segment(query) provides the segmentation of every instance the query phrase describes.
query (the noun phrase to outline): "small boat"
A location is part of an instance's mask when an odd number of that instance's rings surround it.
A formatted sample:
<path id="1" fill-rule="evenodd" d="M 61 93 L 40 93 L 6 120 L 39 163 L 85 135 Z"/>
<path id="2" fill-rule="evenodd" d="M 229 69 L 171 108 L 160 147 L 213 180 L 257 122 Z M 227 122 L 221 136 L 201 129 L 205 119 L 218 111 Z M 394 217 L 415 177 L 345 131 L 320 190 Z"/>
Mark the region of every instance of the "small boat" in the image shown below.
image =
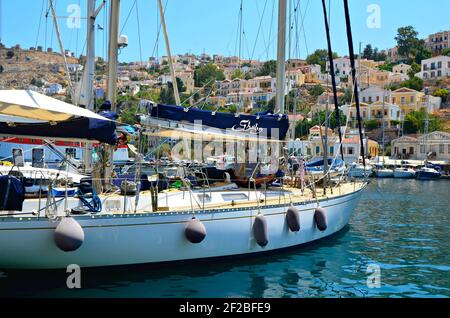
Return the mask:
<path id="1" fill-rule="evenodd" d="M 373 171 L 373 170 L 372 166 L 368 165 L 365 166 L 360 164 L 353 163 L 350 168 L 348 173 L 351 178 L 357 178 L 368 177 L 372 175 Z"/>
<path id="2" fill-rule="evenodd" d="M 394 169 L 394 178 L 414 178 L 416 174 L 416 171 L 410 168 L 402 167 L 400 168 L 398 168 Z"/>
<path id="3" fill-rule="evenodd" d="M 419 169 L 416 174 L 416 178 L 419 180 L 435 180 L 441 178 L 441 173 L 437 170 L 433 168 L 429 167 L 424 167 L 420 169 Z"/>
<path id="4" fill-rule="evenodd" d="M 326 161 L 328 161 L 328 168 L 329 166 L 328 172 L 331 177 L 335 177 L 341 174 L 345 171 L 345 162 L 340 159 L 336 159 L 330 158 Z M 317 159 L 306 163 L 305 168 L 307 174 L 316 175 L 314 176 L 319 175 L 319 176 L 324 175 L 324 160 L 322 159 Z"/>
<path id="5" fill-rule="evenodd" d="M 394 170 L 386 168 L 375 169 L 375 176 L 378 178 L 390 178 L 394 177 Z"/>

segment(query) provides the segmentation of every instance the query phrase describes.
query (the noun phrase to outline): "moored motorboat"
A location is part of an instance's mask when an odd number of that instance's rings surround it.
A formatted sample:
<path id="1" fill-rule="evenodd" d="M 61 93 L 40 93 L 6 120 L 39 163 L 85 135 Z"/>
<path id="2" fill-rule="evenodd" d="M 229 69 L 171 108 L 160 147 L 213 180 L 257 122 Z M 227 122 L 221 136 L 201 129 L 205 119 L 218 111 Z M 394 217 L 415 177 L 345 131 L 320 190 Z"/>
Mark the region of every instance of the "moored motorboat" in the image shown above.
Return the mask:
<path id="1" fill-rule="evenodd" d="M 416 178 L 419 180 L 433 180 L 440 179 L 441 177 L 441 173 L 437 170 L 433 168 L 429 167 L 424 167 L 418 170 L 417 169 Z"/>

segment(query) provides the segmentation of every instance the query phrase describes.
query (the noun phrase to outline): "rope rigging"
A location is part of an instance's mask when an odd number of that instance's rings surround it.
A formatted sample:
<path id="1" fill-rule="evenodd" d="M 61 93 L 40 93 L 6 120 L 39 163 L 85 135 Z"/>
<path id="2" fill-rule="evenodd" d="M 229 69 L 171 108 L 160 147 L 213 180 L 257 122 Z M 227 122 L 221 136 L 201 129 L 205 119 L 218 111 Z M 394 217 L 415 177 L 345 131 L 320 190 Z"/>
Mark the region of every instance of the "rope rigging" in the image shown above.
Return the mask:
<path id="1" fill-rule="evenodd" d="M 356 107 L 360 140 L 361 153 L 364 167 L 366 166 L 365 158 L 364 143 L 362 129 L 361 117 L 360 112 L 360 105 L 359 94 L 358 83 L 356 75 L 355 58 L 354 52 L 353 41 L 350 16 L 348 4 L 348 0 L 344 0 L 344 7 L 346 24 L 348 43 L 350 57 L 352 77 L 354 86 L 354 92 Z"/>

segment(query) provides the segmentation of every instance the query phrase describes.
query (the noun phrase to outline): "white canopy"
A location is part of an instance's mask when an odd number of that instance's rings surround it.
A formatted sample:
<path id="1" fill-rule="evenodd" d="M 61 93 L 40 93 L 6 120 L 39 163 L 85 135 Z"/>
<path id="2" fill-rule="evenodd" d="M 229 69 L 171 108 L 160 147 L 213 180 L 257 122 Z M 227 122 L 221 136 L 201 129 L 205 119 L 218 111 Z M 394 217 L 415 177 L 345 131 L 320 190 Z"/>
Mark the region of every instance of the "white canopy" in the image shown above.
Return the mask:
<path id="1" fill-rule="evenodd" d="M 0 90 L 0 115 L 13 116 L 42 121 L 54 122 L 67 120 L 74 116 L 91 118 L 103 120 L 108 120 L 108 119 L 89 110 L 69 104 L 64 102 L 30 90 Z"/>

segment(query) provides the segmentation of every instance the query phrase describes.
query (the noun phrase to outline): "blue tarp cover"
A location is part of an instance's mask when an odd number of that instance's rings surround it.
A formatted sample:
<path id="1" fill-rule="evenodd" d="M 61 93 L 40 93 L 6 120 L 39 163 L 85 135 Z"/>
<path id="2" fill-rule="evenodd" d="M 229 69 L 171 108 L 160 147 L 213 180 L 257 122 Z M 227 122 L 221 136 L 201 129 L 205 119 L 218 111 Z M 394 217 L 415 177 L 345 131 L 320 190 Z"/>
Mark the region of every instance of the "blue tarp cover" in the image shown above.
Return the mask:
<path id="1" fill-rule="evenodd" d="M 4 134 L 22 136 L 31 136 L 47 138 L 67 138 L 91 140 L 114 145 L 117 139 L 117 136 L 115 132 L 116 126 L 114 121 L 101 120 L 82 117 L 84 118 L 76 118 L 55 124 L 45 123 L 16 123 L 13 125 L 4 122 L 0 122 L 0 134 Z M 104 112 L 99 114 L 113 120 L 117 118 L 117 114 L 110 112 Z"/>
<path id="2" fill-rule="evenodd" d="M 216 112 L 214 115 L 212 111 L 199 109 L 194 107 L 188 108 L 181 106 L 167 105 L 159 104 L 148 109 L 149 113 L 152 117 L 176 121 L 194 123 L 200 120 L 202 125 L 224 130 L 229 129 L 236 131 L 241 131 L 244 133 L 256 134 L 266 138 L 277 138 L 284 141 L 289 127 L 289 121 L 287 115 L 270 114 L 269 112 L 261 113 L 255 115 L 241 114 L 237 117 L 231 113 L 224 113 Z"/>

